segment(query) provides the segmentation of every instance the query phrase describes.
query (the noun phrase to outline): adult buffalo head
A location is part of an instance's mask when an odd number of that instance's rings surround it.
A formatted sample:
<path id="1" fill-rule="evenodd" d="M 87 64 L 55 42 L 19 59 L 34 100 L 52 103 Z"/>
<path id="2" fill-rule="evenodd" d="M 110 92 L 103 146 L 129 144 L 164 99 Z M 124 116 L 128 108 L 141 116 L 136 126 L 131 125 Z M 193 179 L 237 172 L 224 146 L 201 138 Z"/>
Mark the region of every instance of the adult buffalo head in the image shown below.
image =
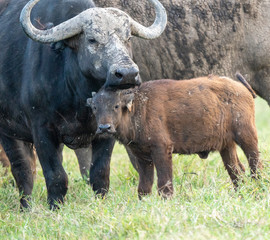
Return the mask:
<path id="1" fill-rule="evenodd" d="M 106 83 L 105 84 L 106 87 L 110 86 L 125 87 L 137 85 L 141 83 L 138 66 L 132 60 L 130 39 L 132 35 L 142 38 L 149 39 L 159 37 L 165 28 L 167 22 L 167 18 L 165 10 L 158 0 L 148 0 L 155 6 L 156 18 L 153 24 L 149 27 L 145 27 L 138 23 L 121 10 L 113 8 L 91 8 L 84 11 L 72 18 L 56 26 L 49 29 L 43 30 L 38 29 L 33 26 L 30 19 L 30 14 L 33 7 L 39 0 L 30 0 L 21 13 L 20 20 L 24 30 L 29 37 L 34 40 L 43 43 L 52 43 L 64 40 L 66 45 L 74 50 L 77 55 L 77 59 L 79 67 L 84 76 L 88 78 L 92 77 Z"/>

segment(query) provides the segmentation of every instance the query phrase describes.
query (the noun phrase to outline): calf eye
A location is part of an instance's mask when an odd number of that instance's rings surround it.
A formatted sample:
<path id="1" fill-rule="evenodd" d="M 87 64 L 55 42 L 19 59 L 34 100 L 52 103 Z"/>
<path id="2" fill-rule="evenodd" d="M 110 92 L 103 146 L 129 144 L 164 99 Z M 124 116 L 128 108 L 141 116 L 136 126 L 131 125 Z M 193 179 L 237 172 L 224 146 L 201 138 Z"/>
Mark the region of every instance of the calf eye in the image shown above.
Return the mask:
<path id="1" fill-rule="evenodd" d="M 92 38 L 88 40 L 90 44 L 94 44 L 98 42 L 93 38 Z"/>
<path id="2" fill-rule="evenodd" d="M 119 105 L 117 105 L 116 104 L 115 109 L 118 109 L 119 107 Z"/>

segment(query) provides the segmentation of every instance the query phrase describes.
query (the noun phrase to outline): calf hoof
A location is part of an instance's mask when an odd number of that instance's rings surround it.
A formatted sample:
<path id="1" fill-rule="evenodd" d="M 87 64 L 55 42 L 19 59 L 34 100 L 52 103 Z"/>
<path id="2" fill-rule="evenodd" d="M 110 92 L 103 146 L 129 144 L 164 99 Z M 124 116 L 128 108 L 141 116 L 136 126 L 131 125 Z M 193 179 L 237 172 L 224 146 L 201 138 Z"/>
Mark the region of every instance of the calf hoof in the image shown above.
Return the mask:
<path id="1" fill-rule="evenodd" d="M 31 197 L 29 196 L 27 197 L 22 197 L 20 200 L 20 210 L 23 211 L 31 208 L 31 203 L 30 205 L 31 199 Z"/>
<path id="2" fill-rule="evenodd" d="M 161 199 L 168 200 L 166 199 L 171 199 L 173 195 L 173 192 L 169 193 L 160 192 L 159 190 L 159 195 L 163 198 Z"/>
<path id="3" fill-rule="evenodd" d="M 139 200 L 142 200 L 143 198 L 144 197 L 151 194 L 151 192 L 138 192 L 138 196 Z"/>
<path id="4" fill-rule="evenodd" d="M 257 180 L 261 179 L 261 176 L 260 171 L 251 171 L 251 175 L 250 173 L 251 178 Z"/>
<path id="5" fill-rule="evenodd" d="M 164 186 L 159 188 L 158 191 L 159 195 L 164 199 L 168 199 L 172 197 L 174 191 L 173 189 L 173 185 L 170 183 L 169 183 L 165 185 Z"/>

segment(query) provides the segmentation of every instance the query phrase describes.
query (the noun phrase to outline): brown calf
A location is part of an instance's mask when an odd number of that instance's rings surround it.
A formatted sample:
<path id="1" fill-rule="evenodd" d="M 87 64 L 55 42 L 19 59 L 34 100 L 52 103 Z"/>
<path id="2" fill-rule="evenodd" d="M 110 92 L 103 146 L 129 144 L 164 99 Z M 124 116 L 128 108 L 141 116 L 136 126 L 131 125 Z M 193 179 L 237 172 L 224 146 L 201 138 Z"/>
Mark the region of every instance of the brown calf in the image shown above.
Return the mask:
<path id="1" fill-rule="evenodd" d="M 246 170 L 239 160 L 236 151 L 236 144 L 242 148 L 248 160 L 252 175 L 256 177 L 257 169 L 261 167 L 257 145 L 257 133 L 255 125 L 253 91 L 239 73 L 238 78 L 242 83 L 237 82 L 225 77 L 212 76 L 180 81 L 170 80 L 157 80 L 144 83 L 136 89 L 112 91 L 102 90 L 91 99 L 88 99 L 88 104 L 92 107 L 98 126 L 97 133 L 112 134 L 135 155 L 136 163 L 132 162 L 139 173 L 139 185 L 138 190 L 139 196 L 151 193 L 154 175 L 154 166 L 156 167 L 158 179 L 158 189 L 160 194 L 165 197 L 169 196 L 173 193 L 172 176 L 172 153 L 187 154 L 198 154 L 205 159 L 210 151 L 219 151 L 233 184 L 237 187 L 237 181 L 240 174 Z"/>

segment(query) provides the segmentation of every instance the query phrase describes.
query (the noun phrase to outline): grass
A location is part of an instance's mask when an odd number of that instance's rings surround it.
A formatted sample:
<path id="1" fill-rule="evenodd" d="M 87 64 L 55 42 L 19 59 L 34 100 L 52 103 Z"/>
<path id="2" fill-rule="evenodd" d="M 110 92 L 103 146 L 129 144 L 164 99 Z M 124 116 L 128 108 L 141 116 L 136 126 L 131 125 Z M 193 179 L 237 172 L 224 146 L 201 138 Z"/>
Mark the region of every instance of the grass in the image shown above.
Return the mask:
<path id="1" fill-rule="evenodd" d="M 270 109 L 263 99 L 256 99 L 256 122 L 259 138 L 259 146 L 264 164 L 264 168 L 261 181 L 255 182 L 248 177 L 248 171 L 238 192 L 234 191 L 228 175 L 218 153 L 212 153 L 207 160 L 201 160 L 197 155 L 187 156 L 174 155 L 174 181 L 175 193 L 173 199 L 165 201 L 159 198 L 156 189 L 156 182 L 153 188 L 153 194 L 139 201 L 137 195 L 138 175 L 130 163 L 123 147 L 117 144 L 114 150 L 111 167 L 111 182 L 110 191 L 106 199 L 96 199 L 91 189 L 82 181 L 74 153 L 66 148 L 64 152 L 64 165 L 69 177 L 69 188 L 65 204 L 60 210 L 53 212 L 49 210 L 46 201 L 47 194 L 44 179 L 39 165 L 33 193 L 33 208 L 27 212 L 20 212 L 18 191 L 12 184 L 13 180 L 11 175 L 6 176 L 0 175 L 0 239 L 257 239 L 269 239 L 270 229 L 270 172 L 269 168 L 270 134 L 269 120 L 270 116 Z M 239 157 L 248 169 L 246 159 L 239 148 Z M 3 174 L 4 169 L 0 169 Z"/>

